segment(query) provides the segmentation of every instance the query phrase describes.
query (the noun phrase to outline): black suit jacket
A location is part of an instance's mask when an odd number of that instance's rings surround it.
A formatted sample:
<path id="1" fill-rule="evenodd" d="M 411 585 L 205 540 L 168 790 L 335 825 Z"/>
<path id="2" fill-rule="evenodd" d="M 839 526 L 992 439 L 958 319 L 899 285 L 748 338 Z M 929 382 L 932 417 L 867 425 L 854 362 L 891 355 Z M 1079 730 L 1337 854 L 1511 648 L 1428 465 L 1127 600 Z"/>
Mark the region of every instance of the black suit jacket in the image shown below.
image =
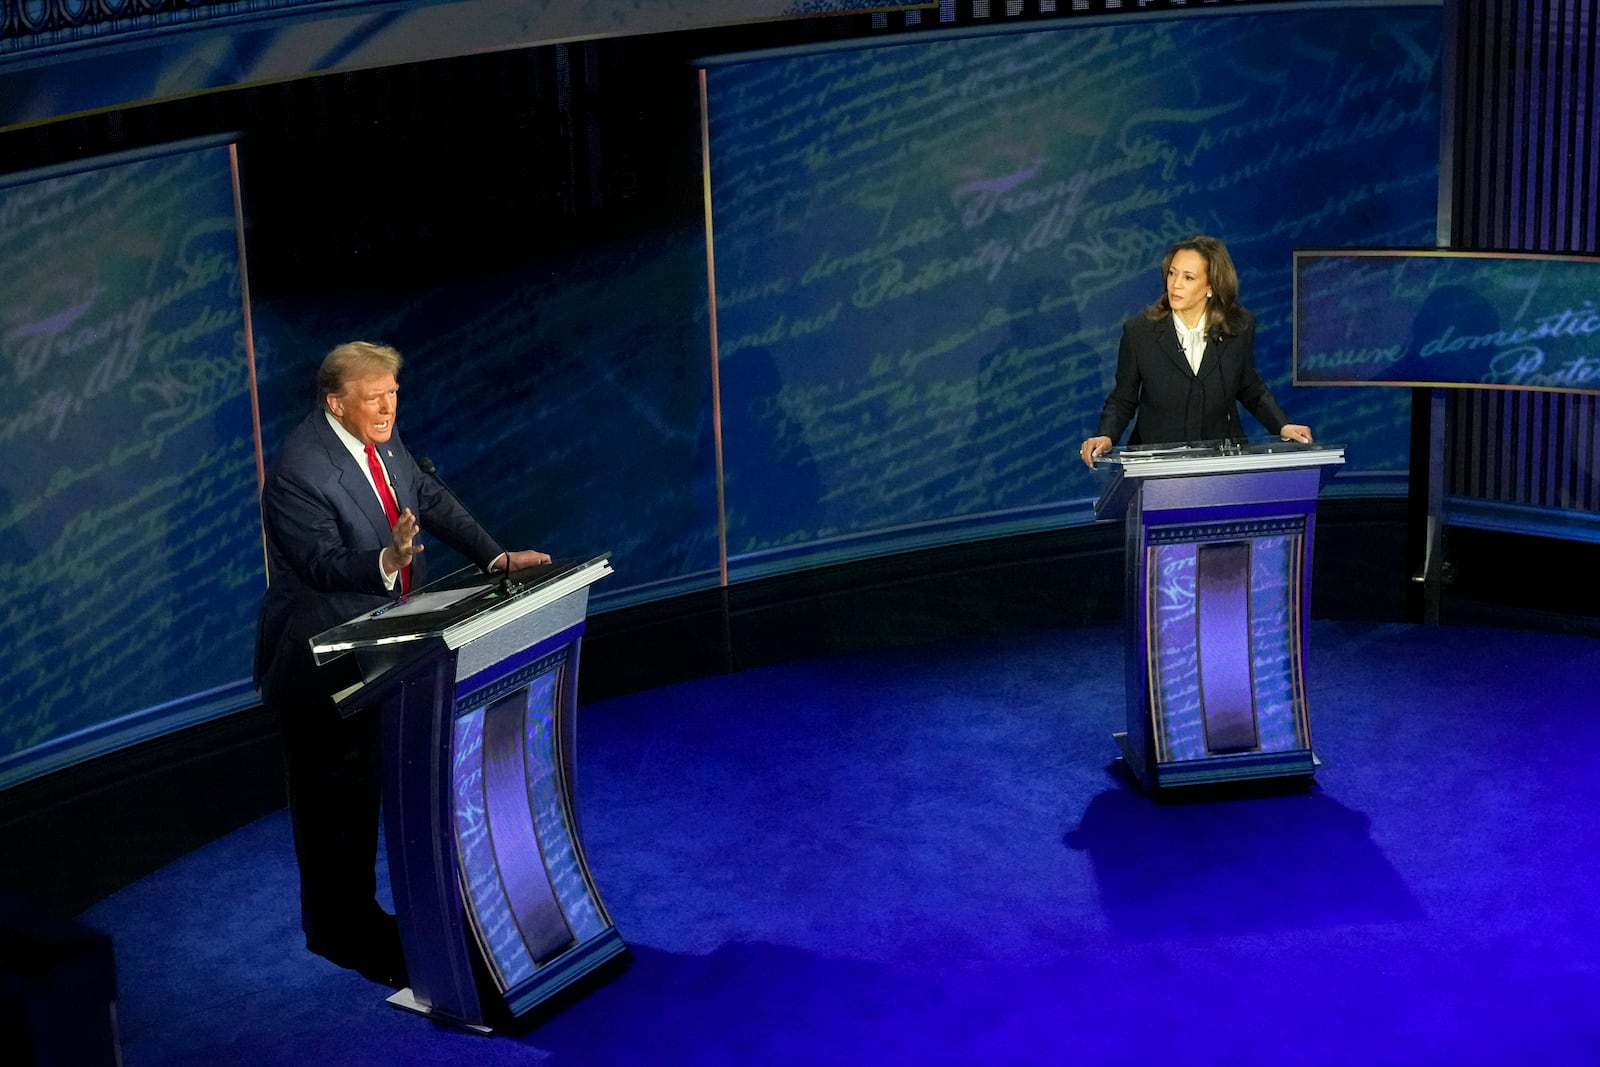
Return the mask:
<path id="1" fill-rule="evenodd" d="M 1169 314 L 1153 322 L 1140 313 L 1126 320 L 1119 348 L 1115 384 L 1102 410 L 1097 434 L 1117 441 L 1138 414 L 1129 444 L 1175 443 L 1245 436 L 1236 408 L 1241 402 L 1270 433 L 1277 433 L 1288 419 L 1253 365 L 1254 319 L 1247 314 L 1246 326 L 1234 337 L 1208 340 L 1198 373 L 1191 369 Z"/>
<path id="2" fill-rule="evenodd" d="M 391 541 L 390 523 L 361 465 L 352 457 L 320 409 L 312 412 L 287 438 L 267 474 L 261 502 L 269 585 L 259 615 L 254 673 L 258 683 L 268 676 L 277 660 L 302 665 L 305 656 L 279 657 L 288 645 L 304 646 L 316 634 L 379 606 L 392 597 L 380 575 L 379 555 Z M 397 433 L 378 448 L 394 489 L 398 508 L 411 507 L 426 534 L 436 537 L 484 568 L 502 552 L 498 545 L 438 481 L 423 474 Z M 418 555 L 413 562 L 412 587 L 426 581 L 425 555 Z"/>

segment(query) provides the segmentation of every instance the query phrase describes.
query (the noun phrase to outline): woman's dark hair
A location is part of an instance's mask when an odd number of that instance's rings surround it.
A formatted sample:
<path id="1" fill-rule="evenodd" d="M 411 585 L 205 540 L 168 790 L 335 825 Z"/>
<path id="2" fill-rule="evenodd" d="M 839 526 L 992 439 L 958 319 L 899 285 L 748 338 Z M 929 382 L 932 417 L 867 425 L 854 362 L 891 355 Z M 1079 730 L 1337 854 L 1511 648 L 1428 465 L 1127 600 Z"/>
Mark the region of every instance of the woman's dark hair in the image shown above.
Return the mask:
<path id="1" fill-rule="evenodd" d="M 1145 309 L 1144 315 L 1153 322 L 1171 316 L 1172 310 L 1166 292 L 1166 278 L 1176 253 L 1186 250 L 1196 252 L 1205 262 L 1207 282 L 1212 295 L 1207 304 L 1207 334 L 1211 340 L 1235 336 L 1243 330 L 1248 321 L 1248 313 L 1238 302 L 1238 275 L 1227 249 L 1221 240 L 1203 234 L 1172 243 L 1161 263 L 1162 292 L 1160 298 Z"/>

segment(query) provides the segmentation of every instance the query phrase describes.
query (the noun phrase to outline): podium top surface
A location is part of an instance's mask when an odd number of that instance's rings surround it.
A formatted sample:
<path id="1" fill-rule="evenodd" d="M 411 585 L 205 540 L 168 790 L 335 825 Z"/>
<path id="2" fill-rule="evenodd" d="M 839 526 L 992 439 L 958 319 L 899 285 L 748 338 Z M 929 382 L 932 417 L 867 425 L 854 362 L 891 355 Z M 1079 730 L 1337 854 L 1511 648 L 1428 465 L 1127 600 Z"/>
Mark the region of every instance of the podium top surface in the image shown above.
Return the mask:
<path id="1" fill-rule="evenodd" d="M 1324 483 L 1345 461 L 1344 446 L 1271 440 L 1257 443 L 1214 441 L 1115 449 L 1096 460 L 1115 469 L 1115 477 L 1095 505 L 1096 516 L 1103 518 L 1124 511 L 1131 490 L 1146 480 L 1185 477 L 1299 470 L 1320 468 Z"/>
<path id="2" fill-rule="evenodd" d="M 1260 443 L 1236 443 L 1212 441 L 1185 444 L 1142 446 L 1114 449 L 1098 458 L 1097 462 L 1120 466 L 1122 476 L 1178 476 L 1192 474 L 1228 473 L 1244 470 L 1263 470 L 1344 463 L 1344 446 L 1274 440 Z"/>
<path id="3" fill-rule="evenodd" d="M 438 637 L 454 648 L 581 589 L 611 573 L 608 552 L 593 557 L 558 560 L 546 565 L 515 572 L 506 578 L 491 578 L 472 566 L 458 570 L 380 608 L 335 626 L 311 639 L 311 649 L 317 664 L 326 663 L 350 651 Z"/>

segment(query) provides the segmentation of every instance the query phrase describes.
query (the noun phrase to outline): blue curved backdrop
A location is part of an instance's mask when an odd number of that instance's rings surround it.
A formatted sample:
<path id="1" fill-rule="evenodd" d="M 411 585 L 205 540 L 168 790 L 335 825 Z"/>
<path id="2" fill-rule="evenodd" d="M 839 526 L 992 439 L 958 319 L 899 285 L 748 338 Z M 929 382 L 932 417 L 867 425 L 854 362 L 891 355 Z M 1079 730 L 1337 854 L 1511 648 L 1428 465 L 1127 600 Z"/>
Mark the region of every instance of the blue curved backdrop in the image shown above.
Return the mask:
<path id="1" fill-rule="evenodd" d="M 431 456 L 448 484 L 502 540 L 569 556 L 610 549 L 616 571 L 592 602 L 599 611 L 717 585 L 725 555 L 733 580 L 850 557 L 1087 521 L 1099 482 L 1072 459 L 1109 385 L 1119 320 L 1156 295 L 1158 255 L 1172 237 L 1208 230 L 1231 243 L 1260 326 L 1259 360 L 1292 414 L 1351 449 L 1345 492 L 1402 490 L 1408 409 L 1398 390 L 1297 390 L 1288 385 L 1293 248 L 1433 244 L 1437 208 L 1439 7 L 1306 5 L 1208 17 L 1084 20 L 1031 32 L 966 37 L 929 34 L 909 43 L 822 52 L 730 57 L 706 64 L 711 234 L 697 204 L 474 263 L 420 263 L 415 272 L 364 277 L 357 254 L 308 284 L 263 286 L 252 305 L 262 441 L 267 457 L 311 404 L 314 368 L 331 345 L 357 336 L 396 344 L 406 356 L 399 421 L 412 451 Z M 108 192 L 39 194 L 41 174 L 0 187 L 0 231 L 0 408 L 13 461 L 0 477 L 5 716 L 0 721 L 0 783 L 248 701 L 250 649 L 263 575 L 255 504 L 256 464 L 226 148 L 213 146 L 101 164 L 75 180 Z M 637 166 L 664 190 L 698 187 L 702 159 L 687 128 Z M 244 203 L 269 210 L 274 159 L 247 134 L 238 148 Z M 153 297 L 163 307 L 116 357 L 116 324 Z M 257 223 L 246 237 L 281 254 L 297 237 Z M 38 337 L 70 325 L 76 341 L 46 349 Z M 428 227 L 425 189 L 415 219 L 385 223 Z M 207 286 L 166 302 L 203 274 Z"/>
<path id="2" fill-rule="evenodd" d="M 1160 294 L 1159 258 L 1173 239 L 1208 232 L 1228 242 L 1242 277 L 1242 300 L 1258 317 L 1257 361 L 1292 417 L 1351 450 L 1346 491 L 1399 491 L 1407 463 L 1408 397 L 1298 390 L 1289 386 L 1294 248 L 1307 244 L 1433 244 L 1438 194 L 1438 9 L 1343 12 L 1327 9 L 1095 26 L 715 64 L 708 73 L 711 177 L 730 554 L 757 570 L 781 556 L 787 565 L 1040 523 L 1084 522 L 1100 483 L 1075 457 L 1110 387 L 1121 320 Z"/>

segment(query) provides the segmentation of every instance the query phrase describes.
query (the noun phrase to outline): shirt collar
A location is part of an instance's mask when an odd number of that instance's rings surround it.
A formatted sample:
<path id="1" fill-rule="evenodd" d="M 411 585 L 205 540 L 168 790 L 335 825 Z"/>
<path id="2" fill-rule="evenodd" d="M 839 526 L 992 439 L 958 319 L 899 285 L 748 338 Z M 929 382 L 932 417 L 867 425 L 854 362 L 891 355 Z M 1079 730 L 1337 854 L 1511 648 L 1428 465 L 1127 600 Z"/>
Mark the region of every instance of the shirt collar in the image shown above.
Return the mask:
<path id="1" fill-rule="evenodd" d="M 1185 325 L 1175 309 L 1171 314 L 1175 327 L 1181 336 L 1186 334 L 1191 335 L 1198 333 L 1201 338 L 1205 338 L 1205 330 L 1207 323 L 1207 314 L 1203 311 L 1197 325 L 1192 329 Z"/>
<path id="2" fill-rule="evenodd" d="M 365 461 L 366 445 L 349 432 L 325 407 L 323 413 L 328 423 L 341 442 L 354 458 Z"/>

